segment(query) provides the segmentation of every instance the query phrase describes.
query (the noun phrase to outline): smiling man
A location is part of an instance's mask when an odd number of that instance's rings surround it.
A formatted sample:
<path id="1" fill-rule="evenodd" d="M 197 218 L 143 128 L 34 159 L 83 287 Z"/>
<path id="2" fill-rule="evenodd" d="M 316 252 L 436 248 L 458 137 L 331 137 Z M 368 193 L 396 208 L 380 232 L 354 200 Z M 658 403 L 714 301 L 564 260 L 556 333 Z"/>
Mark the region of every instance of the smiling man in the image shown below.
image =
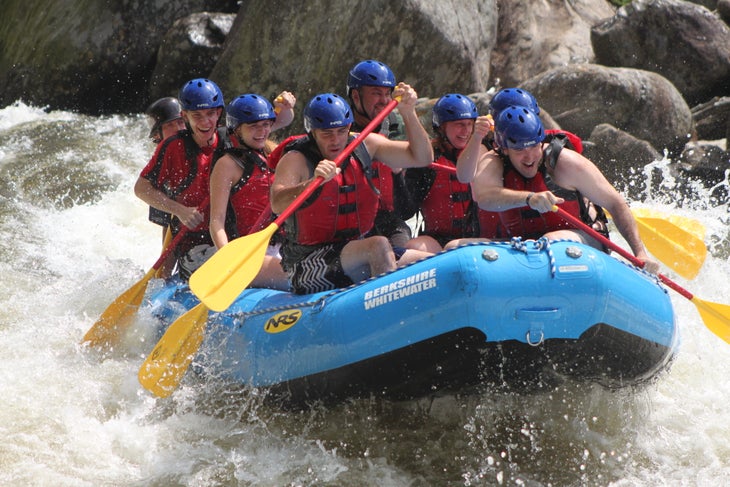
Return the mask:
<path id="1" fill-rule="evenodd" d="M 359 132 L 384 109 L 392 99 L 392 93 L 396 85 L 396 78 L 389 66 L 382 62 L 370 59 L 359 62 L 349 71 L 347 81 L 347 95 L 353 110 L 352 132 Z M 403 203 L 411 200 L 405 185 L 404 172 L 400 169 L 394 170 L 378 161 L 373 161 L 372 170 L 374 183 L 380 192 L 380 205 L 374 227 L 376 232 L 380 235 L 386 236 L 394 247 L 405 247 L 412 236 L 411 230 L 403 217 Z M 405 140 L 403 122 L 396 109 L 392 111 L 374 131 L 392 140 Z"/>
<path id="2" fill-rule="evenodd" d="M 544 236 L 554 240 L 563 239 L 576 240 L 599 248 L 603 246 L 581 229 L 565 221 L 552 210 L 555 205 L 592 226 L 598 223 L 586 210 L 584 197 L 594 204 L 609 211 L 617 228 L 639 260 L 645 263 L 646 270 L 657 273 L 659 266 L 657 262 L 649 258 L 638 232 L 637 224 L 625 200 L 591 161 L 577 152 L 563 145 L 559 138 L 547 141 L 541 119 L 530 108 L 522 106 L 509 106 L 500 113 L 496 120 L 495 135 L 496 149 L 489 151 L 480 143 L 488 128 L 481 125 L 458 161 L 464 173 L 476 173 L 471 183 L 473 196 L 483 210 L 499 212 L 501 222 L 510 236 L 535 239 Z M 475 163 L 475 172 L 464 168 Z"/>
<path id="3" fill-rule="evenodd" d="M 213 253 L 212 241 L 208 229 L 208 207 L 201 211 L 197 209 L 209 195 L 209 181 L 210 165 L 216 150 L 221 150 L 228 142 L 225 130 L 218 129 L 224 106 L 223 94 L 215 82 L 200 78 L 191 80 L 182 87 L 179 97 L 186 128 L 160 143 L 151 159 L 141 172 L 134 189 L 136 195 L 152 207 L 173 215 L 170 225 L 174 236 L 185 226 L 189 230 L 174 250 L 180 275 L 184 280 Z"/>

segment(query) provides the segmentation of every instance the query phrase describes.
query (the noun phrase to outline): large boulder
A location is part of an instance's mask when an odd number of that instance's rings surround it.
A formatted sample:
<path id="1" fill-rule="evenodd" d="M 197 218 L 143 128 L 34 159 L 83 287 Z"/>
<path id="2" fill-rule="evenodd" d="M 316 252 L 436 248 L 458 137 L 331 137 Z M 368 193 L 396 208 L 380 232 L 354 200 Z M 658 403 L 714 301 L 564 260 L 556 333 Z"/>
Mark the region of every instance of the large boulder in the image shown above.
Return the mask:
<path id="1" fill-rule="evenodd" d="M 274 0 L 266 2 L 246 2 L 242 5 L 224 50 L 210 77 L 220 85 L 227 99 L 245 92 L 255 92 L 271 98 L 283 90 L 293 91 L 302 104 L 319 92 L 334 92 L 344 95 L 349 69 L 362 59 L 377 59 L 389 65 L 399 81 L 411 83 L 419 94 L 435 96 L 454 91 L 467 93 L 486 90 L 490 76 L 490 57 L 496 37 L 497 25 L 496 0 L 468 0 L 446 3 L 440 0 L 420 0 L 408 2 L 343 0 L 313 0 L 305 3 Z"/>
<path id="2" fill-rule="evenodd" d="M 619 187 L 633 198 L 637 198 L 645 188 L 640 185 L 636 186 L 634 175 L 640 174 L 646 165 L 661 159 L 661 155 L 649 142 L 639 139 L 608 124 L 599 124 L 593 130 L 588 140 L 584 146 L 584 155 L 598 166 L 606 178 L 613 184 Z"/>
<path id="3" fill-rule="evenodd" d="M 680 0 L 636 0 L 618 10 L 615 16 L 594 27 L 591 36 L 597 63 L 608 66 L 629 67 L 656 72 L 670 80 L 682 94 L 690 105 L 730 93 L 730 29 L 718 16 L 701 6 Z"/>
<path id="4" fill-rule="evenodd" d="M 144 2 L 133 0 L 120 0 L 113 2 L 92 2 L 80 0 L 69 0 L 61 2 L 54 0 L 4 0 L 2 7 L 2 20 L 0 24 L 0 87 L 0 107 L 20 99 L 33 104 L 96 114 L 114 112 L 141 111 L 148 101 L 147 85 L 155 60 L 157 49 L 164 34 L 176 19 L 209 8 L 231 11 L 231 0 L 191 0 Z"/>
<path id="5" fill-rule="evenodd" d="M 590 40 L 592 26 L 605 19 L 613 16 L 617 8 L 608 1 L 582 0 L 539 2 L 532 0 L 499 0 L 499 27 L 497 44 L 492 54 L 492 80 L 499 80 L 499 84 L 504 87 L 519 85 L 524 80 L 555 67 L 576 63 L 593 63 L 595 58 Z"/>
<path id="6" fill-rule="evenodd" d="M 150 100 L 168 96 L 176 96 L 185 82 L 193 78 L 208 77 L 223 51 L 223 47 L 237 14 L 210 12 L 200 12 L 176 20 L 163 38 L 157 54 L 157 60 L 151 78 L 149 89 Z"/>
<path id="7" fill-rule="evenodd" d="M 692 114 L 695 120 L 698 139 L 709 140 L 730 139 L 730 96 L 723 96 L 725 97 L 715 98 L 692 108 Z"/>
<path id="8" fill-rule="evenodd" d="M 659 151 L 668 150 L 670 154 L 679 154 L 693 132 L 693 121 L 690 108 L 675 87 L 665 78 L 653 72 L 627 68 L 613 68 L 590 64 L 564 66 L 547 71 L 525 81 L 521 86 L 532 92 L 541 104 L 562 128 L 575 133 L 582 138 L 588 138 L 595 127 L 603 123 L 607 123 L 636 137 L 647 141 Z"/>

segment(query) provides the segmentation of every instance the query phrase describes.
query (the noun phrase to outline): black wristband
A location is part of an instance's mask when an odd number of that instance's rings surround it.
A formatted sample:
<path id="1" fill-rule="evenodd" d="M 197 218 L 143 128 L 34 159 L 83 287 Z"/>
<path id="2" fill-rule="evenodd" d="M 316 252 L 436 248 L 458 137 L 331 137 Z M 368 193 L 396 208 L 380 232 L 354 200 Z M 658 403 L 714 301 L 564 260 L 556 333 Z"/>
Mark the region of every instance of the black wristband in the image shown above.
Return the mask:
<path id="1" fill-rule="evenodd" d="M 526 198 L 525 201 L 526 206 L 529 208 L 531 208 L 530 204 L 530 200 L 532 196 L 534 196 L 535 193 L 534 192 L 530 192 Z"/>

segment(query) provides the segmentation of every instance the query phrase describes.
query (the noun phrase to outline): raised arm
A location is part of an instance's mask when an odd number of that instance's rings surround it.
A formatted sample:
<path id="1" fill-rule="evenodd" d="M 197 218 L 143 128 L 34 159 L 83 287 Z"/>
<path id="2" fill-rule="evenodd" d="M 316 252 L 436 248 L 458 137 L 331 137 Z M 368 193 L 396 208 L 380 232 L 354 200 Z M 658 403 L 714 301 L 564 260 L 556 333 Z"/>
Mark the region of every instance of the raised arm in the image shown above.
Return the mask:
<path id="1" fill-rule="evenodd" d="M 479 161 L 477 167 L 475 176 L 471 183 L 472 193 L 472 197 L 478 204 L 481 209 L 492 211 L 503 211 L 518 207 L 525 206 L 528 192 L 515 190 L 504 188 L 503 181 L 504 164 L 498 155 L 493 151 L 488 151 Z"/>
<path id="2" fill-rule="evenodd" d="M 474 130 L 467 144 L 457 159 L 457 177 L 461 183 L 470 183 L 476 175 L 480 160 L 484 158 L 489 151 L 482 143 L 483 138 L 493 129 L 494 126 L 491 115 L 477 117 L 475 123 Z"/>
<path id="3" fill-rule="evenodd" d="M 273 131 L 286 127 L 294 120 L 294 107 L 296 103 L 296 99 L 294 95 L 287 91 L 282 91 L 276 98 L 273 103 L 275 111 L 277 115 L 272 128 Z"/>
<path id="4" fill-rule="evenodd" d="M 397 108 L 403 120 L 408 141 L 392 141 L 376 134 L 371 134 L 366 137 L 365 144 L 373 159 L 379 160 L 394 169 L 410 167 L 423 167 L 429 165 L 433 160 L 433 151 L 428 134 L 418 118 L 415 108 L 417 100 L 417 94 L 411 86 L 400 82 L 393 92 L 393 98 L 401 97 Z"/>
<path id="5" fill-rule="evenodd" d="M 635 256 L 646 264 L 646 269 L 651 272 L 658 272 L 658 264 L 650 259 L 639 234 L 638 226 L 625 199 L 611 184 L 592 162 L 580 154 L 569 149 L 563 149 L 556 167 L 555 182 L 562 187 L 577 190 L 596 204 L 607 210 L 611 215 L 618 231 L 627 242 Z"/>

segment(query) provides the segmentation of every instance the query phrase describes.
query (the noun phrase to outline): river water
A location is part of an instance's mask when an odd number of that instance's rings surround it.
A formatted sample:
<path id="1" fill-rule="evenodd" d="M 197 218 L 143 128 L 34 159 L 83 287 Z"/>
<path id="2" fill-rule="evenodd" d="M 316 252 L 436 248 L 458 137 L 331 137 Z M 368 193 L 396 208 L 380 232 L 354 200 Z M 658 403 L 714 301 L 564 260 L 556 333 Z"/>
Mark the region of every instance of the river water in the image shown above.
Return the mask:
<path id="1" fill-rule="evenodd" d="M 364 400 L 303 412 L 286 412 L 264 405 L 256 391 L 242 391 L 223 384 L 204 383 L 192 373 L 168 399 L 155 399 L 137 383 L 137 370 L 153 347 L 144 316 L 124 343 L 104 355 L 78 344 L 106 306 L 147 272 L 160 253 L 160 228 L 147 221 L 147 207 L 133 195 L 133 181 L 152 153 L 143 116 L 90 117 L 17 104 L 0 109 L 0 416 L 0 485 L 7 486 L 497 486 L 687 486 L 730 485 L 730 346 L 708 330 L 692 302 L 672 292 L 683 341 L 671 369 L 645 388 L 610 391 L 597 386 L 568 384 L 535 394 L 491 394 L 402 402 Z M 690 196 L 675 189 L 663 160 L 646 169 L 665 176 L 656 178 L 633 204 L 699 220 L 706 228 L 710 254 L 699 277 L 689 282 L 665 270 L 665 274 L 705 301 L 729 304 L 727 181 L 709 190 L 697 185 Z M 627 188 L 643 188 L 644 173 L 627 180 Z"/>

